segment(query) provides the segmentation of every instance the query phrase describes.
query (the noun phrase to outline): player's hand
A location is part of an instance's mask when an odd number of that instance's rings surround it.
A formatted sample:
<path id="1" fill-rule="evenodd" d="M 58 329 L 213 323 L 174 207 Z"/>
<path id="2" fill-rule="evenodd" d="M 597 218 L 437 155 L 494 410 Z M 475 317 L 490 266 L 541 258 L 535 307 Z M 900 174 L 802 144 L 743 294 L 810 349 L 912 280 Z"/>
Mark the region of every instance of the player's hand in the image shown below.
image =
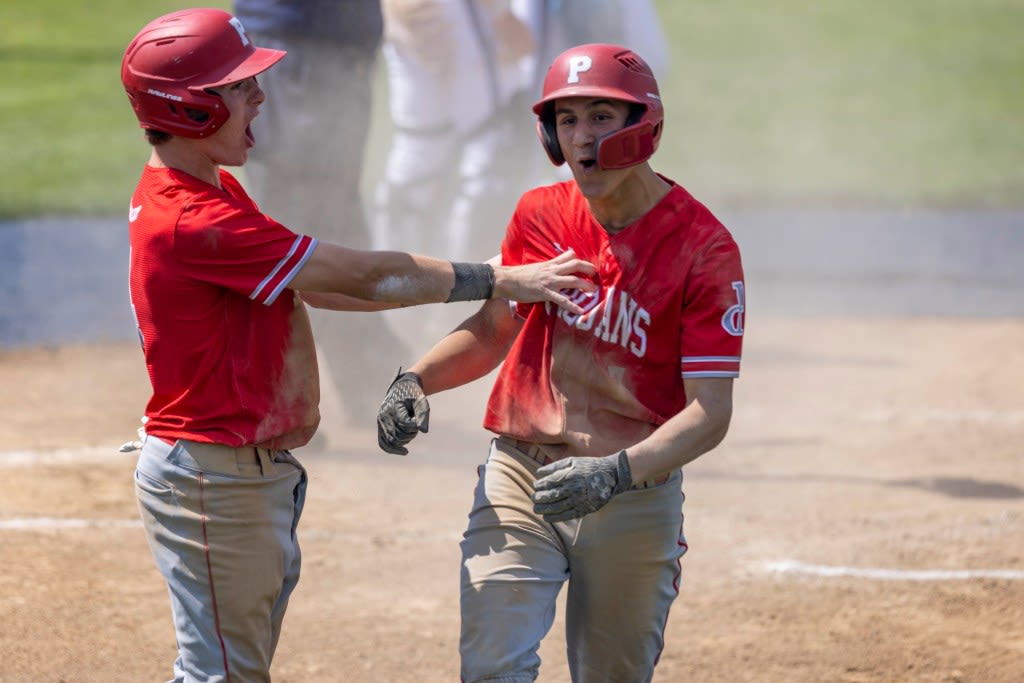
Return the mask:
<path id="1" fill-rule="evenodd" d="M 420 378 L 417 374 L 410 372 L 401 373 L 401 369 L 389 387 L 378 411 L 377 420 L 378 443 L 380 448 L 386 452 L 405 456 L 409 451 L 405 446 L 420 432 L 427 433 L 429 425 L 429 404 L 423 392 Z"/>
<path id="2" fill-rule="evenodd" d="M 595 265 L 577 258 L 571 249 L 547 261 L 517 266 L 494 266 L 495 279 L 492 298 L 503 298 L 524 303 L 549 301 L 574 314 L 580 315 L 585 312 L 579 305 L 571 301 L 569 297 L 573 290 L 592 291 L 596 288 L 594 282 L 584 276 L 596 273 Z"/>
<path id="3" fill-rule="evenodd" d="M 616 495 L 632 487 L 632 475 L 626 452 L 624 449 L 617 454 L 601 457 L 573 457 L 557 461 L 538 469 L 532 498 L 534 502 L 534 511 L 544 517 L 545 521 L 556 522 L 577 518 L 598 510 Z"/>

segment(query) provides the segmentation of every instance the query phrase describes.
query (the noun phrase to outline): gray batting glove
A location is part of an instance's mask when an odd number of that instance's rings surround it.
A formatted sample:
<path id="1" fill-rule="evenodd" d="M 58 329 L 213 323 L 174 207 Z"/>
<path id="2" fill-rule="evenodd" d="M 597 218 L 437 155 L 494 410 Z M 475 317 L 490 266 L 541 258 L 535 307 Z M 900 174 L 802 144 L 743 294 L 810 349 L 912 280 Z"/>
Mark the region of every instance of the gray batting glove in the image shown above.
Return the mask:
<path id="1" fill-rule="evenodd" d="M 538 468 L 533 497 L 535 513 L 542 514 L 546 522 L 558 522 L 581 517 L 596 511 L 608 503 L 611 498 L 632 487 L 632 477 L 626 451 L 622 450 L 617 454 L 601 457 L 571 457 Z"/>
<path id="2" fill-rule="evenodd" d="M 400 368 L 398 374 L 389 387 L 378 411 L 377 420 L 378 443 L 380 448 L 386 452 L 405 456 L 409 451 L 405 447 L 419 432 L 428 433 L 430 407 L 422 389 L 421 379 L 416 373 L 408 372 L 403 373 Z"/>

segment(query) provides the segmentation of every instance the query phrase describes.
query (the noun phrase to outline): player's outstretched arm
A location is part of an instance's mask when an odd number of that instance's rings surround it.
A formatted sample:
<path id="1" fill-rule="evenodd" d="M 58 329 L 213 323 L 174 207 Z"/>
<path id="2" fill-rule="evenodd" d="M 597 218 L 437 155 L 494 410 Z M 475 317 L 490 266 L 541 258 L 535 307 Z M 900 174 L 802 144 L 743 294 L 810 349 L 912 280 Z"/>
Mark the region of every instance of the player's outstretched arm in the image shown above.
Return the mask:
<path id="1" fill-rule="evenodd" d="M 301 299 L 307 304 L 315 308 L 338 311 L 351 312 L 374 312 L 401 308 L 403 304 L 378 301 L 371 301 L 339 293 L 325 292 L 311 292 L 303 291 L 299 293 Z"/>
<path id="2" fill-rule="evenodd" d="M 316 248 L 306 263 L 288 284 L 291 289 L 307 292 L 336 293 L 364 300 L 405 305 L 504 298 L 525 302 L 549 301 L 573 313 L 583 313 L 581 308 L 569 300 L 561 290 L 568 289 L 593 290 L 593 283 L 586 277 L 597 271 L 593 265 L 578 258 L 570 251 L 544 262 L 512 267 L 487 264 L 454 263 L 430 257 L 399 252 L 360 251 L 322 242 Z"/>
<path id="3" fill-rule="evenodd" d="M 522 326 L 522 320 L 514 316 L 508 301 L 490 300 L 483 304 L 480 310 L 443 338 L 407 371 L 399 374 L 389 387 L 378 411 L 377 422 L 378 441 L 380 448 L 386 452 L 404 455 L 408 452 L 406 446 L 421 432 L 427 432 L 430 408 L 426 396 L 469 383 L 489 373 L 501 363 Z"/>

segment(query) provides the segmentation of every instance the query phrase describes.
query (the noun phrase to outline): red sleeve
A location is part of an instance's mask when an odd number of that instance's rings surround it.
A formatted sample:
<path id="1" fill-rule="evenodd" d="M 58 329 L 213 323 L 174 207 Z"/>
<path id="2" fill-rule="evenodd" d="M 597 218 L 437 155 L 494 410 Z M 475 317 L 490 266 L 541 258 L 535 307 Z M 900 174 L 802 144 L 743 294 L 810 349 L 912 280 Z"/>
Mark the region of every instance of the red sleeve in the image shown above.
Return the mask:
<path id="1" fill-rule="evenodd" d="M 684 379 L 708 377 L 735 377 L 739 375 L 745 314 L 745 287 L 739 250 L 733 239 L 726 233 L 711 244 L 696 258 L 686 284 L 681 320 L 681 374 Z"/>
<path id="2" fill-rule="evenodd" d="M 229 289 L 265 305 L 271 305 L 313 253 L 318 240 L 310 236 L 296 234 L 262 213 L 246 198 L 229 200 L 200 198 L 184 209 L 176 226 L 174 250 L 185 272 L 191 277 Z"/>

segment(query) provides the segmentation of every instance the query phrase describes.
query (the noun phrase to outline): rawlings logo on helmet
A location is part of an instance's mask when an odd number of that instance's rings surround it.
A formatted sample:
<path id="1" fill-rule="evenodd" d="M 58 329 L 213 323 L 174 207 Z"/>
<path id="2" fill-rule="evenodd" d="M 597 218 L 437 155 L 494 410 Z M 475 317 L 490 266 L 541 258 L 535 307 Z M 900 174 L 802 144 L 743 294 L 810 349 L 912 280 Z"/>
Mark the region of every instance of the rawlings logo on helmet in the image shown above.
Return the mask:
<path id="1" fill-rule="evenodd" d="M 538 117 L 537 133 L 552 163 L 559 166 L 565 162 L 557 138 L 554 119 L 554 99 L 570 97 L 597 97 L 625 101 L 638 106 L 638 114 L 630 118 L 624 128 L 597 141 L 597 164 L 604 169 L 626 168 L 646 161 L 656 150 L 662 130 L 663 109 L 656 80 L 650 67 L 637 54 L 625 47 L 609 44 L 586 44 L 566 50 L 553 61 L 545 78 L 542 97 L 532 107 Z"/>
<path id="2" fill-rule="evenodd" d="M 147 89 L 147 93 L 155 96 L 176 101 L 183 101 L 183 97 L 166 93 L 160 91 L 152 88 Z"/>

